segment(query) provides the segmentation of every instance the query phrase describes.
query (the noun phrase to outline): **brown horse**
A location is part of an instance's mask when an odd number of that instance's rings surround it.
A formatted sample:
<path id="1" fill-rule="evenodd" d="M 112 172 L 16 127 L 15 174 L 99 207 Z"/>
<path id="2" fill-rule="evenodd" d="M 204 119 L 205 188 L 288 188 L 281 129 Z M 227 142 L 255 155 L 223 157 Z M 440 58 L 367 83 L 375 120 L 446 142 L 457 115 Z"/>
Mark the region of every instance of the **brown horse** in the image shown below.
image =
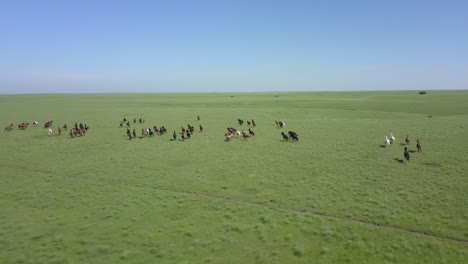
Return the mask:
<path id="1" fill-rule="evenodd" d="M 49 120 L 51 121 L 48 121 L 44 124 L 44 128 L 48 128 L 52 126 L 53 122 L 53 120 Z"/>
<path id="2" fill-rule="evenodd" d="M 225 141 L 231 141 L 234 135 L 233 133 L 229 132 L 225 134 Z"/>
<path id="3" fill-rule="evenodd" d="M 422 153 L 423 152 L 422 149 L 422 144 L 418 139 L 417 141 L 417 145 L 418 153 Z"/>
<path id="4" fill-rule="evenodd" d="M 30 123 L 24 123 L 24 122 L 20 124 L 19 123 L 18 128 L 23 130 L 27 128 L 29 124 Z"/>
<path id="5" fill-rule="evenodd" d="M 242 133 L 243 139 L 246 140 L 250 137 L 250 136 L 247 131 L 244 130 Z"/>
<path id="6" fill-rule="evenodd" d="M 5 127 L 5 131 L 9 131 L 13 129 L 13 124 L 11 124 Z"/>

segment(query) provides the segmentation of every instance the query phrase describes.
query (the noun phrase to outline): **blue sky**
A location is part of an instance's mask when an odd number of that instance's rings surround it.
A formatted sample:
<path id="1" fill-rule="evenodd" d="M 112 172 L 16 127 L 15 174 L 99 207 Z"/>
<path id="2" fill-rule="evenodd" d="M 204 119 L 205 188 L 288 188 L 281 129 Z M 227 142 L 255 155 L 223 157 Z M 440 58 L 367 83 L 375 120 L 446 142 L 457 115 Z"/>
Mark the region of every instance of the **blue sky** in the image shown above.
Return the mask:
<path id="1" fill-rule="evenodd" d="M 468 89 L 468 1 L 313 1 L 242 0 L 230 1 L 177 0 L 171 1 L 25 1 L 3 1 L 0 11 L 0 93 L 90 93 L 131 92 L 204 92 L 374 90 Z"/>

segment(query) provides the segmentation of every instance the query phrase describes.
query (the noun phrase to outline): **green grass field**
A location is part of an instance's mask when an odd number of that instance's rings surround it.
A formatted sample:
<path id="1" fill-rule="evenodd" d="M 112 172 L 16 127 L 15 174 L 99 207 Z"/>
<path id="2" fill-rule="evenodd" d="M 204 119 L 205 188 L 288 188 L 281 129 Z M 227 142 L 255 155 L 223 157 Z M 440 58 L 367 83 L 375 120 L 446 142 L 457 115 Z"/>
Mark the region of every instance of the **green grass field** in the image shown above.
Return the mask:
<path id="1" fill-rule="evenodd" d="M 426 96 L 412 92 L 399 92 L 212 94 L 124 94 L 100 95 L 0 95 L 0 126 L 15 124 L 14 130 L 0 132 L 1 203 L 0 226 L 0 263 L 468 263 L 468 91 L 429 91 Z M 119 122 L 124 118 L 145 118 L 145 124 L 131 124 L 131 130 L 164 125 L 169 133 L 161 136 L 129 140 Z M 87 136 L 72 138 L 67 133 L 48 135 L 43 125 L 46 120 L 54 120 L 54 133 L 59 125 L 83 122 L 91 127 Z M 224 142 L 226 127 L 248 128 L 237 124 L 237 118 L 256 120 L 255 137 Z M 173 132 L 188 124 L 204 126 L 204 131 L 183 142 L 169 140 Z M 407 134 L 411 137 L 411 161 L 403 162 L 403 142 Z M 299 142 L 283 142 L 280 132 L 292 130 L 300 134 Z M 386 149 L 380 146 L 392 131 L 397 142 Z M 41 126 L 18 130 L 17 123 L 39 121 Z M 416 139 L 422 140 L 424 154 L 414 153 Z M 286 128 L 276 128 L 274 120 L 285 120 Z"/>

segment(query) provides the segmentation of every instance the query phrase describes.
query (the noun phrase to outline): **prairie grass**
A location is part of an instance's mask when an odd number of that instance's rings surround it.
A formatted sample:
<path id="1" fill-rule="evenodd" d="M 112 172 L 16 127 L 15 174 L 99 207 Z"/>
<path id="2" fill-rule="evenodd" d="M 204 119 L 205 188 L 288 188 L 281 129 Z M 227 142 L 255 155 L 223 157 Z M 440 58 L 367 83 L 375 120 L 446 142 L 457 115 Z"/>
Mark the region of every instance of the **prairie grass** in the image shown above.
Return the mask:
<path id="1" fill-rule="evenodd" d="M 15 124 L 15 130 L 0 133 L 1 202 L 0 227 L 0 263 L 312 263 L 466 263 L 468 256 L 468 162 L 468 91 L 431 92 L 423 96 L 415 92 L 203 94 L 33 95 L 0 95 L 0 125 Z M 118 123 L 124 118 L 145 118 L 145 124 L 130 124 L 139 133 L 143 127 L 166 126 L 168 135 L 129 140 Z M 48 137 L 42 123 L 54 119 L 54 133 L 59 125 L 83 122 L 91 127 L 87 136 L 70 139 L 67 133 Z M 237 124 L 237 118 L 256 120 L 255 135 L 248 140 L 223 141 L 226 127 L 248 128 Z M 169 141 L 170 135 L 187 124 L 204 126 L 204 132 L 196 132 L 189 141 Z M 292 130 L 300 134 L 299 142 L 283 142 L 280 133 Z M 411 160 L 407 163 L 402 156 L 405 135 L 410 135 Z M 42 125 L 24 130 L 16 130 L 17 123 L 39 121 Z M 380 146 L 391 131 L 396 137 L 396 143 L 386 148 Z M 423 142 L 423 154 L 416 153 L 416 138 Z M 286 121 L 285 129 L 276 128 L 274 120 Z"/>

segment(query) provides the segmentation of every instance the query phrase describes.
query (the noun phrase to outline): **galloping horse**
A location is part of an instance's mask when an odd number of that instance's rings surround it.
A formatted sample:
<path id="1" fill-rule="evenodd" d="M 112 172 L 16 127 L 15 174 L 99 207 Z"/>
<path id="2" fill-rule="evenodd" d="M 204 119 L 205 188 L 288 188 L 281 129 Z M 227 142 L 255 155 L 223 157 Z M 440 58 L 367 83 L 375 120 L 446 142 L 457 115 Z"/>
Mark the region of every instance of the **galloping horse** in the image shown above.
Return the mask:
<path id="1" fill-rule="evenodd" d="M 247 131 L 243 130 L 245 131 L 242 131 L 242 135 L 244 140 L 247 140 L 250 136 Z"/>
<path id="2" fill-rule="evenodd" d="M 419 139 L 418 141 L 417 139 L 417 145 L 418 153 L 422 153 L 422 144 Z"/>
<path id="3" fill-rule="evenodd" d="M 11 124 L 5 127 L 5 131 L 9 131 L 13 129 L 13 124 Z"/>
<path id="4" fill-rule="evenodd" d="M 24 123 L 24 122 L 20 124 L 19 123 L 18 128 L 23 130 L 27 128 L 29 124 L 30 123 Z"/>
<path id="5" fill-rule="evenodd" d="M 275 120 L 276 125 L 278 128 L 282 128 L 286 125 L 285 122 L 281 121 L 277 121 Z"/>
<path id="6" fill-rule="evenodd" d="M 48 121 L 44 124 L 44 128 L 48 128 L 52 126 L 53 122 L 53 120 L 49 120 L 51 121 Z"/>

